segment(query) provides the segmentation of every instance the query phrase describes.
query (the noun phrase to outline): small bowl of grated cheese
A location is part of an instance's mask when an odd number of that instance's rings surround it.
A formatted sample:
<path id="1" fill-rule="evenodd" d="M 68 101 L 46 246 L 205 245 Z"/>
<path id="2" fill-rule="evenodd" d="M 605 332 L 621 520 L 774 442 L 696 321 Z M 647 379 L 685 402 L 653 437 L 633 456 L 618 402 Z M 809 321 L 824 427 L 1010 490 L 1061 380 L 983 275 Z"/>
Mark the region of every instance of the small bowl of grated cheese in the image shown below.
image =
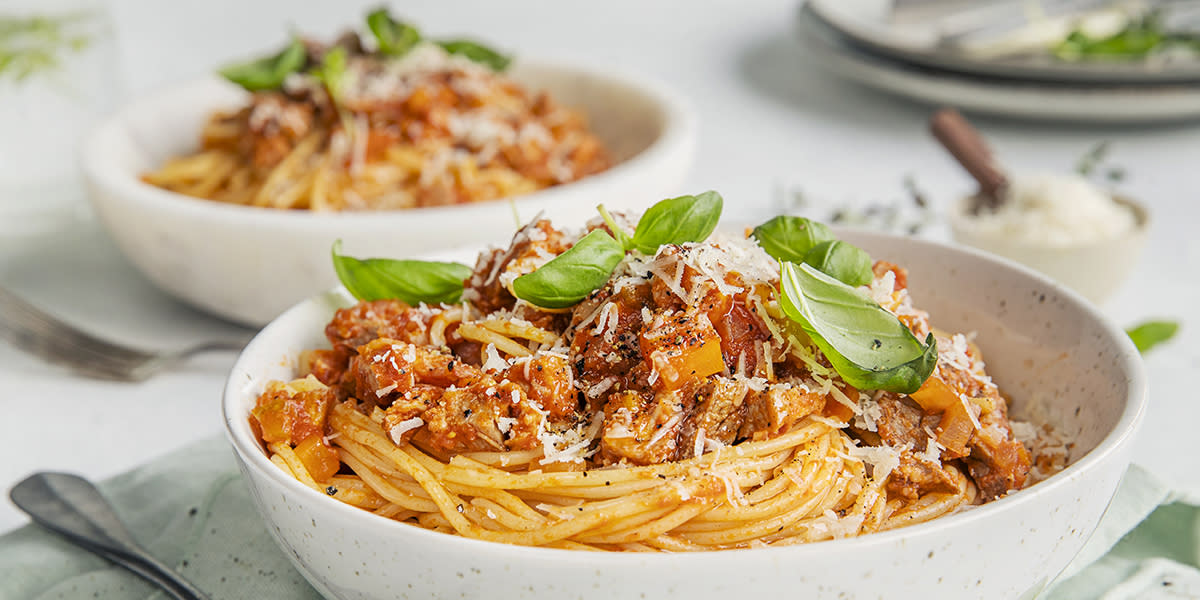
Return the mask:
<path id="1" fill-rule="evenodd" d="M 955 241 L 1020 262 L 1061 282 L 1096 303 L 1101 303 L 1117 290 L 1139 260 L 1149 222 L 1148 212 L 1141 204 L 1098 187 L 1082 176 L 1058 174 L 1035 174 L 1014 178 L 1004 191 L 1001 200 L 994 208 L 983 207 L 976 197 L 965 198 L 952 207 L 948 218 Z"/>

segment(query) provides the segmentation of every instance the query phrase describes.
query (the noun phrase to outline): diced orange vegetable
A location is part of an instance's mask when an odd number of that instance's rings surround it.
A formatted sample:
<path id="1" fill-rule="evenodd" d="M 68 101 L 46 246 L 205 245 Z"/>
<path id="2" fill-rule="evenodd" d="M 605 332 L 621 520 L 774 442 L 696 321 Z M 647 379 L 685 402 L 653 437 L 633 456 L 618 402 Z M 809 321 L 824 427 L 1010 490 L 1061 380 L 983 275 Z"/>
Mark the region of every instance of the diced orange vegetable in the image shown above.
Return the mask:
<path id="1" fill-rule="evenodd" d="M 967 405 L 961 401 L 956 401 L 944 410 L 939 426 L 938 443 L 952 453 L 945 458 L 966 456 L 967 452 L 966 445 L 970 440 L 974 430 L 974 423 L 967 411 Z"/>
<path id="2" fill-rule="evenodd" d="M 826 401 L 822 412 L 824 416 L 848 423 L 852 421 L 855 415 L 851 408 L 840 402 L 831 399 Z"/>
<path id="3" fill-rule="evenodd" d="M 726 369 L 720 343 L 720 338 L 709 319 L 703 313 L 685 313 L 668 319 L 660 326 L 643 332 L 640 342 L 642 354 L 659 376 L 654 386 L 661 390 L 675 390 L 688 380 L 703 378 Z"/>
<path id="4" fill-rule="evenodd" d="M 326 414 L 334 396 L 329 389 L 314 378 L 310 378 L 289 383 L 271 382 L 259 398 L 251 414 L 259 423 L 263 440 L 268 443 L 285 442 L 293 445 L 315 434 L 323 434 Z"/>
<path id="5" fill-rule="evenodd" d="M 309 473 L 318 482 L 326 482 L 340 469 L 340 459 L 336 450 L 329 446 L 322 435 L 316 434 L 310 436 L 302 441 L 295 447 L 294 451 Z"/>
<path id="6" fill-rule="evenodd" d="M 938 413 L 944 411 L 952 405 L 962 404 L 955 390 L 938 376 L 934 374 L 926 380 L 919 390 L 909 395 L 928 413 Z"/>

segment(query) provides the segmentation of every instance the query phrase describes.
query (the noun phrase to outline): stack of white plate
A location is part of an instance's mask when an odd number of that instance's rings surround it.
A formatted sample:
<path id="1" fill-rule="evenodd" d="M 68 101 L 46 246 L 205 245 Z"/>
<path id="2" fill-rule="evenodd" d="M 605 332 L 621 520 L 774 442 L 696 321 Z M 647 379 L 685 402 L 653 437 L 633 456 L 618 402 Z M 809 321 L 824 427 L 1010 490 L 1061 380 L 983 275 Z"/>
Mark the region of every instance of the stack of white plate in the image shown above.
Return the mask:
<path id="1" fill-rule="evenodd" d="M 813 58 L 832 73 L 867 86 L 920 101 L 998 115 L 1069 122 L 1150 122 L 1200 118 L 1200 55 L 1173 56 L 1166 59 L 1121 61 L 1065 61 L 1048 52 L 1013 52 L 1012 44 L 1038 45 L 1040 39 L 1066 35 L 1061 22 L 1043 21 L 1043 27 L 1010 27 L 1005 23 L 1017 17 L 1021 2 L 999 3 L 959 2 L 978 23 L 965 25 L 963 31 L 993 30 L 1004 35 L 960 35 L 950 30 L 944 11 L 950 2 L 925 0 L 807 0 L 798 11 L 797 32 Z M 941 18 L 923 17 L 921 11 L 941 10 Z M 985 3 L 992 5 L 992 13 L 980 12 Z"/>

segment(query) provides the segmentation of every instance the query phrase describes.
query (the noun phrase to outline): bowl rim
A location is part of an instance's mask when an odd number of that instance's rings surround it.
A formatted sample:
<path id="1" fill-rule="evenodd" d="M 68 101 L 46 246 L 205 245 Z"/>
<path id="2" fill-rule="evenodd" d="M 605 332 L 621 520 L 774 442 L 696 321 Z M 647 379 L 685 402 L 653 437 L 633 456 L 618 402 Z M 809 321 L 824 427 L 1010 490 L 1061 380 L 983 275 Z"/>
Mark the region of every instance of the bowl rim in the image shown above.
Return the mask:
<path id="1" fill-rule="evenodd" d="M 865 239 L 887 241 L 904 240 L 929 249 L 962 253 L 1000 269 L 1012 271 L 1045 287 L 1047 293 L 1057 295 L 1103 330 L 1115 343 L 1117 351 L 1113 357 L 1121 372 L 1127 375 L 1129 392 L 1118 420 L 1096 446 L 1060 472 L 1028 488 L 974 508 L 921 523 L 855 537 L 776 547 L 731 549 L 686 553 L 645 553 L 595 552 L 512 545 L 433 531 L 381 517 L 323 496 L 285 473 L 268 460 L 258 441 L 249 437 L 248 412 L 235 410 L 234 402 L 246 394 L 244 382 L 233 381 L 247 354 L 256 352 L 261 341 L 311 305 L 331 296 L 351 298 L 344 288 L 337 287 L 299 302 L 264 327 L 238 356 L 222 394 L 221 407 L 226 436 L 248 476 L 252 470 L 258 479 L 265 478 L 291 494 L 326 503 L 325 511 L 335 513 L 339 519 L 361 520 L 362 525 L 372 524 L 386 536 L 426 544 L 442 544 L 448 551 L 476 553 L 482 555 L 507 555 L 510 559 L 584 560 L 599 567 L 631 567 L 682 562 L 725 561 L 729 554 L 763 556 L 767 553 L 787 553 L 789 560 L 831 551 L 849 551 L 893 544 L 911 538 L 925 538 L 1002 512 L 1015 511 L 1038 501 L 1039 497 L 1061 488 L 1100 466 L 1122 447 L 1130 444 L 1145 416 L 1149 387 L 1140 355 L 1126 333 L 1081 294 L 1020 263 L 969 247 L 894 235 L 853 227 L 837 227 L 836 231 Z M 256 506 L 265 521 L 269 518 Z M 244 421 L 240 428 L 234 418 Z"/>
<path id="2" fill-rule="evenodd" d="M 511 212 L 510 206 L 532 215 L 541 204 L 565 200 L 585 188 L 599 188 L 665 161 L 677 153 L 694 154 L 698 116 L 691 102 L 668 85 L 639 72 L 613 69 L 582 61 L 518 57 L 512 67 L 552 73 L 557 77 L 585 77 L 611 87 L 623 87 L 635 91 L 654 105 L 661 128 L 657 136 L 642 150 L 606 170 L 575 181 L 548 187 L 526 194 L 477 203 L 407 209 L 325 212 L 274 209 L 231 204 L 194 197 L 160 188 L 141 180 L 141 174 L 120 167 L 108 150 L 115 136 L 129 136 L 132 115 L 148 111 L 157 112 L 159 106 L 175 101 L 182 92 L 193 89 L 214 90 L 223 85 L 233 92 L 237 87 L 215 75 L 207 75 L 160 87 L 127 103 L 91 129 L 80 146 L 79 157 L 85 180 L 93 186 L 115 192 L 126 202 L 176 211 L 195 218 L 238 220 L 247 225 L 286 225 L 304 228 L 324 227 L 331 223 L 349 226 L 365 226 L 395 217 L 404 220 L 450 220 L 483 210 Z M 94 191 L 87 196 L 95 204 L 97 195 Z"/>

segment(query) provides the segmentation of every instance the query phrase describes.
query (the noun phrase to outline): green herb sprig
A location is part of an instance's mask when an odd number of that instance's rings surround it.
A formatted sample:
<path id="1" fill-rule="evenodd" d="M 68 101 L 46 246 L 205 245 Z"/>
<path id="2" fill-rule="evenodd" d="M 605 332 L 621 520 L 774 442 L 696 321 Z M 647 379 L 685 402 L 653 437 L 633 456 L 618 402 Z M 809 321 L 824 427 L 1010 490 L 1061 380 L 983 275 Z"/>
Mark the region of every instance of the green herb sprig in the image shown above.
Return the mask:
<path id="1" fill-rule="evenodd" d="M 901 393 L 916 392 L 936 367 L 938 357 L 935 337 L 931 333 L 922 344 L 903 323 L 860 291 L 820 271 L 811 265 L 781 261 L 781 308 L 790 319 L 799 324 L 826 357 L 843 380 L 861 390 L 884 390 Z"/>
<path id="2" fill-rule="evenodd" d="M 1144 354 L 1153 348 L 1172 339 L 1178 331 L 1180 323 L 1173 321 L 1155 320 L 1145 322 L 1126 330 L 1127 334 L 1131 339 L 1139 352 Z"/>
<path id="3" fill-rule="evenodd" d="M 422 37 L 419 31 L 413 26 L 396 20 L 392 18 L 386 8 L 379 8 L 368 14 L 366 21 L 368 28 L 375 38 L 380 52 L 386 55 L 395 56 L 402 56 L 406 54 L 419 43 Z"/>
<path id="4" fill-rule="evenodd" d="M 392 18 L 386 8 L 378 8 L 367 16 L 367 24 L 376 41 L 380 52 L 388 56 L 402 57 L 414 48 L 423 38 L 417 28 Z M 447 40 L 429 40 L 451 54 L 457 54 L 498 72 L 504 71 L 511 64 L 511 57 L 473 40 L 463 39 L 451 39 Z"/>
<path id="5" fill-rule="evenodd" d="M 288 75 L 298 72 L 303 68 L 307 60 L 307 51 L 299 38 L 293 38 L 288 46 L 275 55 L 257 59 L 247 62 L 228 65 L 218 71 L 223 77 L 249 91 L 253 92 L 280 88 Z"/>
<path id="6" fill-rule="evenodd" d="M 460 39 L 456 40 L 443 40 L 434 42 L 451 54 L 461 55 L 474 62 L 484 65 L 497 72 L 505 71 L 511 63 L 512 58 L 475 41 Z"/>
<path id="7" fill-rule="evenodd" d="M 771 256 L 779 261 L 795 263 L 807 263 L 851 286 L 865 285 L 872 281 L 871 260 L 866 252 L 850 244 L 837 240 L 831 230 L 823 224 L 803 217 L 791 216 L 778 216 L 753 229 L 753 234 L 758 244 Z"/>
<path id="8" fill-rule="evenodd" d="M 1079 29 L 1073 31 L 1052 49 L 1053 54 L 1061 60 L 1069 61 L 1088 60 L 1129 61 L 1144 59 L 1149 56 L 1173 48 L 1183 48 L 1200 54 L 1200 35 L 1190 32 L 1173 32 L 1166 29 L 1160 11 L 1151 11 L 1140 17 L 1131 21 L 1120 31 L 1107 37 L 1094 37 Z"/>
<path id="9" fill-rule="evenodd" d="M 72 14 L 28 16 L 0 16 L 0 81 L 10 76 L 12 81 L 20 83 L 39 73 L 48 73 L 62 68 L 65 55 L 82 52 L 92 44 L 92 32 L 88 29 L 94 29 L 95 15 L 89 12 Z"/>
<path id="10" fill-rule="evenodd" d="M 625 248 L 611 236 L 602 230 L 593 230 L 564 252 L 531 273 L 518 277 L 513 283 L 513 293 L 517 297 L 545 308 L 557 309 L 570 307 L 578 303 L 607 282 L 613 271 L 625 255 Z"/>
<path id="11" fill-rule="evenodd" d="M 874 278 L 870 256 L 864 251 L 856 246 L 840 240 L 829 240 L 816 245 L 805 256 L 804 263 L 810 265 L 819 270 L 850 286 L 856 287 L 870 284 Z"/>
<path id="12" fill-rule="evenodd" d="M 781 263 L 780 304 L 785 315 L 820 349 L 843 380 L 861 390 L 885 390 L 903 393 L 916 392 L 933 371 L 938 361 L 936 339 L 930 334 L 922 344 L 901 321 L 856 287 L 871 282 L 870 258 L 863 250 L 835 238 L 826 226 L 796 216 L 773 219 L 755 229 L 756 241 Z M 596 229 L 541 267 L 514 280 L 512 290 L 516 297 L 546 309 L 571 308 L 605 284 L 628 251 L 656 253 L 662 245 L 704 241 L 717 228 L 724 201 L 715 191 L 661 201 L 645 212 L 630 236 L 601 205 L 598 209 L 612 233 Z M 332 248 L 335 269 L 345 287 L 361 301 L 395 297 L 410 303 L 457 303 L 472 269 L 462 264 L 403 260 L 357 259 L 341 255 L 339 240 Z"/>
<path id="13" fill-rule="evenodd" d="M 386 299 L 399 299 L 411 305 L 444 303 L 451 304 L 459 301 L 463 292 L 465 280 L 471 276 L 473 269 L 460 263 L 411 260 L 397 260 L 378 258 L 359 259 L 341 255 L 341 240 L 337 240 L 332 247 L 333 264 L 340 281 L 355 298 L 366 301 Z"/>
<path id="14" fill-rule="evenodd" d="M 606 282 L 627 251 L 636 250 L 652 256 L 663 245 L 702 241 L 710 235 L 719 221 L 723 205 L 723 198 L 713 190 L 699 194 L 667 199 L 656 203 L 643 214 L 632 236 L 628 235 L 615 221 L 603 205 L 597 207 L 613 235 L 597 230 L 590 233 L 569 250 L 532 272 L 517 278 L 512 285 L 515 297 L 544 308 L 564 308 L 579 302 Z M 586 242 L 586 247 L 575 254 L 575 249 Z"/>
<path id="15" fill-rule="evenodd" d="M 223 67 L 218 72 L 225 78 L 251 92 L 280 89 L 289 74 L 303 72 L 310 58 L 302 40 L 294 37 L 289 45 L 277 54 Z M 367 29 L 375 40 L 379 54 L 392 58 L 403 57 L 425 39 L 416 27 L 393 18 L 384 7 L 369 12 L 365 20 Z M 505 70 L 511 64 L 511 57 L 474 41 L 462 39 L 429 40 L 451 54 L 460 55 L 498 72 Z M 321 81 L 335 97 L 340 88 L 348 57 L 346 49 L 339 46 L 327 50 L 319 64 L 311 66 L 307 72 Z M 0 71 L 3 70 L 5 56 L 0 46 Z"/>

